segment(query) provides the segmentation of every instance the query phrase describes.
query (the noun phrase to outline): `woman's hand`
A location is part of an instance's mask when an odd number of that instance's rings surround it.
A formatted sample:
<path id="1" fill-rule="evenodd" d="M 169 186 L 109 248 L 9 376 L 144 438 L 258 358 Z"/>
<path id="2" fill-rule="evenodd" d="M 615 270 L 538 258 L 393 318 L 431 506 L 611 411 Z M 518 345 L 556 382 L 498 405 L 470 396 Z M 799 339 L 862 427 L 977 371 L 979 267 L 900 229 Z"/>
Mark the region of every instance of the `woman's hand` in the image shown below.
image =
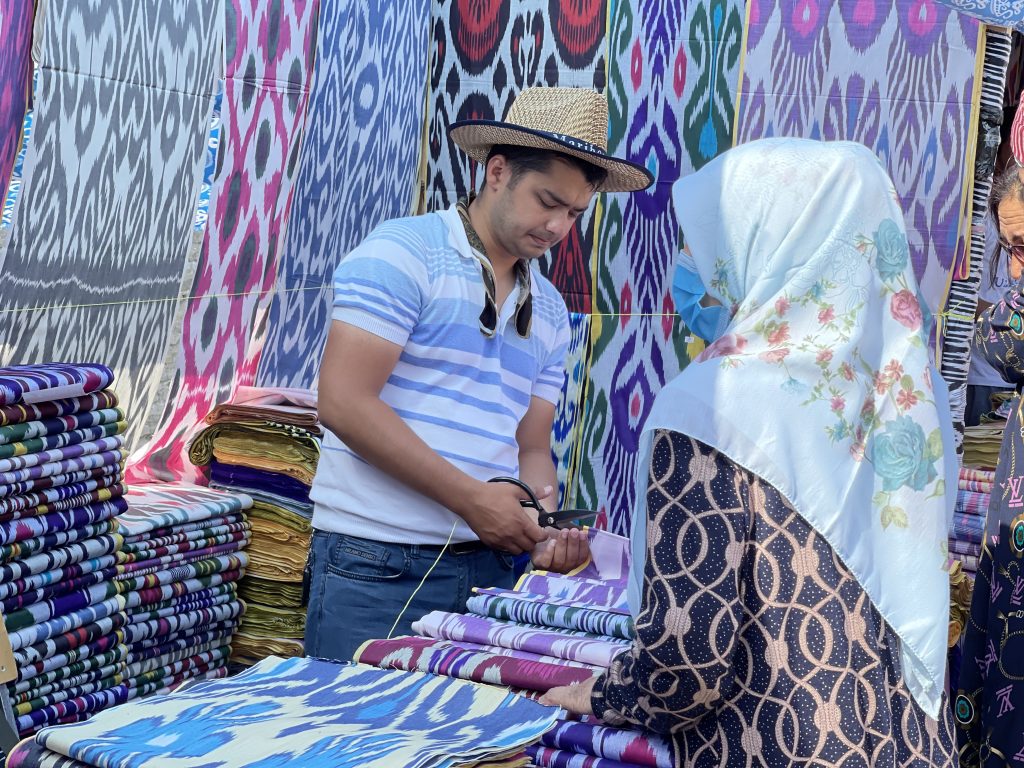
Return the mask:
<path id="1" fill-rule="evenodd" d="M 585 682 L 552 688 L 539 699 L 539 703 L 550 706 L 557 706 L 577 715 L 594 715 L 591 703 L 591 695 L 598 677 L 593 677 Z"/>

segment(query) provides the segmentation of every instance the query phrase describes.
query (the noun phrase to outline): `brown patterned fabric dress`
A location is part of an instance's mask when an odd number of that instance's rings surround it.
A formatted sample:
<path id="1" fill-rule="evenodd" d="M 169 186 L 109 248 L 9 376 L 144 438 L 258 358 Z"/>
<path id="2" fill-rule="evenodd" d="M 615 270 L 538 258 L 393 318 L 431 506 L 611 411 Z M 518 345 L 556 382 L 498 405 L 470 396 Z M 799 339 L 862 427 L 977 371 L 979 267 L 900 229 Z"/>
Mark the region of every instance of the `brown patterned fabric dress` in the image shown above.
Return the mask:
<path id="1" fill-rule="evenodd" d="M 591 701 L 595 714 L 611 724 L 631 724 L 670 736 L 680 766 L 955 766 L 952 711 L 943 703 L 941 722 L 928 718 L 913 699 L 902 677 L 899 640 L 830 546 L 773 487 L 699 441 L 671 432 L 657 432 L 649 477 L 647 556 L 636 642 L 631 650 L 620 655 L 596 683 Z"/>

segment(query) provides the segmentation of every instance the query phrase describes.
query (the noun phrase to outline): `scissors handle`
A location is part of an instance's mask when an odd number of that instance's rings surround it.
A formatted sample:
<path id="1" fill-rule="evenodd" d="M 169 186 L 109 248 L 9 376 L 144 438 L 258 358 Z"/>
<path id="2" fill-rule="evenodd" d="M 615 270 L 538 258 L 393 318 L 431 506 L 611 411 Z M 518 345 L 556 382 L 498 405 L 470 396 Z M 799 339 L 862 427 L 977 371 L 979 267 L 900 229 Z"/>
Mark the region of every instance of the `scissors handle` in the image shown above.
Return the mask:
<path id="1" fill-rule="evenodd" d="M 576 520 L 583 520 L 585 524 L 592 523 L 597 514 L 594 510 L 575 509 L 550 512 L 542 507 L 537 497 L 529 486 L 518 478 L 508 477 L 494 477 L 487 482 L 500 482 L 512 484 L 519 488 L 527 494 L 529 498 L 521 499 L 520 503 L 522 507 L 536 510 L 538 514 L 538 524 L 542 527 L 554 527 L 559 528 L 566 524 Z"/>

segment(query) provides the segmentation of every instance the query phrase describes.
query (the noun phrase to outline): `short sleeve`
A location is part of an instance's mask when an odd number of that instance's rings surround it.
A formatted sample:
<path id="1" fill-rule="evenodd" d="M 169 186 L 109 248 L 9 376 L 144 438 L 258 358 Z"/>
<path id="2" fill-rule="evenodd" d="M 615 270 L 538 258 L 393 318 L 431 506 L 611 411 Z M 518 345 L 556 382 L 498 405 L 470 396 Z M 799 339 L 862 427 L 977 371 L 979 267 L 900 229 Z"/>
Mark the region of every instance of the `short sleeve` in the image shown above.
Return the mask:
<path id="1" fill-rule="evenodd" d="M 553 342 L 549 348 L 546 358 L 542 360 L 540 372 L 533 385 L 532 396 L 537 397 L 557 405 L 565 382 L 566 372 L 565 365 L 571 338 L 571 331 L 568 319 L 568 314 L 566 310 L 560 315 L 553 334 Z"/>
<path id="2" fill-rule="evenodd" d="M 333 279 L 333 303 L 332 318 L 365 330 L 393 343 L 404 346 L 416 325 L 428 294 L 428 274 L 424 262 L 411 249 L 392 239 L 372 234 L 348 255 L 335 271 Z"/>

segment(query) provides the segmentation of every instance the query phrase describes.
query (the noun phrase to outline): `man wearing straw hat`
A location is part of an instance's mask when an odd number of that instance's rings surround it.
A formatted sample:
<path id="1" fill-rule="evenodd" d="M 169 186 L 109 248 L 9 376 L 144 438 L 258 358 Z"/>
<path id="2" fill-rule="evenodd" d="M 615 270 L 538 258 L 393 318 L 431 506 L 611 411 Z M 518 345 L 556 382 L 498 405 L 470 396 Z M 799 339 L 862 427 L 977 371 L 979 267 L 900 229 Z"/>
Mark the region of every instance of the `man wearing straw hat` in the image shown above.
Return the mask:
<path id="1" fill-rule="evenodd" d="M 564 360 L 569 338 L 567 309 L 558 291 L 536 270 L 535 261 L 565 237 L 597 192 L 645 189 L 653 180 L 644 168 L 606 155 L 608 102 L 595 91 L 573 88 L 528 88 L 517 97 L 504 121 L 468 120 L 451 125 L 450 138 L 485 168 L 481 190 L 447 210 L 382 223 L 344 259 L 334 274 L 334 308 L 319 381 L 320 418 L 329 429 L 311 495 L 315 504 L 306 654 L 348 660 L 364 640 L 411 633 L 411 622 L 433 610 L 461 612 L 473 586 L 512 587 L 512 555 L 530 551 L 535 567 L 564 571 L 581 564 L 588 555 L 585 538 L 578 531 L 541 529 L 536 512 L 521 507 L 526 492 L 512 484 L 486 482 L 498 476 L 516 476 L 534 490 L 544 506 L 554 509 L 556 476 L 549 448 L 555 409 L 564 379 Z"/>

